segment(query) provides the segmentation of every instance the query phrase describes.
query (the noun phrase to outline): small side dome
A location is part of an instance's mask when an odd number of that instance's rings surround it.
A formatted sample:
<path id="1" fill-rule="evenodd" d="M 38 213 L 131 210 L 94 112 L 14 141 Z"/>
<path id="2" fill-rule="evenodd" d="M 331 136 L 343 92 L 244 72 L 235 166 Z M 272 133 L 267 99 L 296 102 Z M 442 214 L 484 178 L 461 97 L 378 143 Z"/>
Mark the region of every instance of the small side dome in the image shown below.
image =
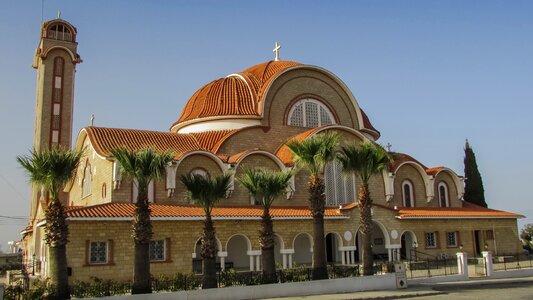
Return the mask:
<path id="1" fill-rule="evenodd" d="M 75 27 L 69 23 L 64 20 L 60 19 L 55 19 L 43 23 L 42 28 L 41 37 L 44 38 L 59 40 L 71 42 L 76 42 L 76 37 L 77 31 Z"/>

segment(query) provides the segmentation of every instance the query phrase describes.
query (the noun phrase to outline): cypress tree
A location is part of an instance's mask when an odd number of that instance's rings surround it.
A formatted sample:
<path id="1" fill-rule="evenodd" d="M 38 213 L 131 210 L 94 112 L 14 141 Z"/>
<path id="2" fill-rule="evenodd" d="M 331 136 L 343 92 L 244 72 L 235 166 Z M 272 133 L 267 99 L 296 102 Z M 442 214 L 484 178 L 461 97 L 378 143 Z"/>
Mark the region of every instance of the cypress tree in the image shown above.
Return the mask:
<path id="1" fill-rule="evenodd" d="M 465 189 L 464 200 L 471 203 L 485 207 L 487 207 L 487 203 L 485 201 L 483 184 L 482 179 L 477 166 L 475 155 L 472 149 L 469 144 L 468 140 L 466 140 L 465 149 L 464 168 L 465 178 L 466 176 L 465 185 Z"/>

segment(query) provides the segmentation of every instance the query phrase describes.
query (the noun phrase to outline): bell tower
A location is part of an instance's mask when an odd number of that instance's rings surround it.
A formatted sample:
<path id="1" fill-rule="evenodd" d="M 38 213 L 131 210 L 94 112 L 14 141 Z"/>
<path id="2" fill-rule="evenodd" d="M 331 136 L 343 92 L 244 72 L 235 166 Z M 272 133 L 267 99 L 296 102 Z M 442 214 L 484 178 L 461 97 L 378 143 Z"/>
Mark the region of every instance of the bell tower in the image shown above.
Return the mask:
<path id="1" fill-rule="evenodd" d="M 42 23 L 40 41 L 34 57 L 33 68 L 37 69 L 37 87 L 35 128 L 34 147 L 36 151 L 53 146 L 59 146 L 70 148 L 72 135 L 72 124 L 74 85 L 76 64 L 82 62 L 77 52 L 76 27 L 59 18 Z"/>
<path id="2" fill-rule="evenodd" d="M 59 146 L 67 148 L 71 148 L 73 113 L 74 88 L 76 65 L 82 61 L 77 51 L 77 44 L 76 40 L 77 30 L 73 25 L 59 18 L 42 23 L 39 43 L 36 50 L 32 67 L 37 70 L 36 106 L 35 116 L 34 139 L 34 147 L 35 151 Z M 34 185 L 32 193 L 31 214 L 32 219 L 35 217 L 40 196 Z M 59 196 L 65 202 L 67 194 Z"/>

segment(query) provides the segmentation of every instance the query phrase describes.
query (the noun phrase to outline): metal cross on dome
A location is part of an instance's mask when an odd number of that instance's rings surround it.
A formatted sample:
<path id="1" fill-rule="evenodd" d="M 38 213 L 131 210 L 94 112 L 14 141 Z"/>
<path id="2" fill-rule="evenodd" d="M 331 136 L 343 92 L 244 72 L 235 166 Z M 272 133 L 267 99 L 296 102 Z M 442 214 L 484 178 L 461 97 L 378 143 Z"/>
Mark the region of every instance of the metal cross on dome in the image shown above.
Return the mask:
<path id="1" fill-rule="evenodd" d="M 279 57 L 279 51 L 281 48 L 281 43 L 280 45 L 277 41 L 275 44 L 275 49 L 274 47 L 273 52 L 275 52 L 275 57 L 274 61 L 278 61 L 280 60 Z"/>

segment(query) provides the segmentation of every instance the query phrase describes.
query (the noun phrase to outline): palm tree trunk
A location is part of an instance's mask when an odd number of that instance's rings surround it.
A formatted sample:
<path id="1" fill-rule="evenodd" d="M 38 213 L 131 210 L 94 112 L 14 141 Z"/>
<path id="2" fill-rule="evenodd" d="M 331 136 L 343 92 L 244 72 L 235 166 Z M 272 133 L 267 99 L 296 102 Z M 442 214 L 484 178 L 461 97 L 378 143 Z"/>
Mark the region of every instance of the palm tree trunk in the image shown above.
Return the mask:
<path id="1" fill-rule="evenodd" d="M 325 248 L 324 221 L 325 199 L 324 189 L 325 189 L 323 180 L 316 176 L 312 176 L 309 186 L 310 197 L 309 200 L 309 204 L 313 217 L 313 280 L 328 279 L 327 265 Z"/>
<path id="2" fill-rule="evenodd" d="M 135 215 L 133 223 L 134 253 L 134 275 L 132 289 L 132 294 L 143 294 L 152 292 L 149 255 L 149 245 L 152 235 L 152 227 L 150 219 L 150 209 L 148 203 L 148 193 L 140 186 L 136 206 Z"/>
<path id="3" fill-rule="evenodd" d="M 271 216 L 268 209 L 264 209 L 262 217 L 262 226 L 260 234 L 260 240 L 263 271 L 263 283 L 276 283 L 277 281 L 275 261 L 275 257 L 274 248 L 275 247 L 274 240 L 273 224 Z"/>
<path id="4" fill-rule="evenodd" d="M 56 299 L 70 299 L 68 284 L 67 260 L 66 253 L 66 245 L 62 245 L 55 247 L 49 247 L 49 275 L 52 281 L 56 287 Z"/>
<path id="5" fill-rule="evenodd" d="M 212 219 L 210 215 L 206 215 L 206 218 L 204 222 L 204 233 L 202 239 L 201 251 L 201 255 L 203 260 L 203 266 L 202 289 L 217 288 L 216 267 L 216 251 L 217 253 L 216 236 L 215 238 L 216 233 Z"/>
<path id="6" fill-rule="evenodd" d="M 56 292 L 57 299 L 70 299 L 68 284 L 68 270 L 66 250 L 66 245 L 68 241 L 68 226 L 66 222 L 66 217 L 63 205 L 60 202 L 56 197 L 49 202 L 45 214 L 46 221 L 45 234 L 46 241 L 49 246 L 50 255 L 49 270 L 49 275 L 53 284 L 57 287 Z"/>
<path id="7" fill-rule="evenodd" d="M 372 241 L 372 235 L 373 227 L 371 211 L 372 203 L 367 183 L 363 183 L 359 190 L 359 200 L 361 204 L 360 207 L 360 216 L 362 240 L 362 248 L 363 268 L 362 272 L 363 276 L 373 275 L 373 264 Z"/>
<path id="8" fill-rule="evenodd" d="M 134 279 L 132 289 L 132 294 L 144 294 L 152 292 L 151 287 L 150 262 L 149 264 L 149 243 L 143 243 L 135 242 L 134 249 Z"/>

